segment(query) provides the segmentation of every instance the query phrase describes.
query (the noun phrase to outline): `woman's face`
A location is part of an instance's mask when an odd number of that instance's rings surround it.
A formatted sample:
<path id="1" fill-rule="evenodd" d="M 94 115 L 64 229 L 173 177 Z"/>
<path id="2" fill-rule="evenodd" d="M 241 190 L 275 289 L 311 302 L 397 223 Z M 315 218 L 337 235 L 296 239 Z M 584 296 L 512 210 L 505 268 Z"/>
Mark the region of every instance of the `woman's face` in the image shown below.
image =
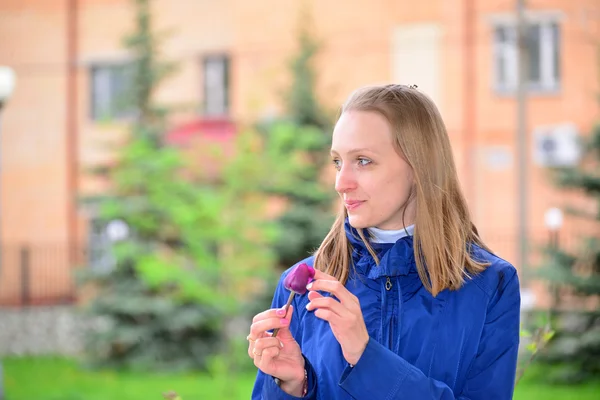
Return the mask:
<path id="1" fill-rule="evenodd" d="M 365 111 L 349 111 L 343 113 L 333 131 L 331 154 L 334 165 L 337 170 L 335 188 L 343 200 L 348 213 L 350 224 L 356 228 L 374 227 L 390 230 L 401 229 L 414 223 L 415 213 L 415 198 L 411 194 L 414 183 L 412 170 L 407 163 L 396 151 L 393 142 L 392 128 L 385 118 L 378 113 Z M 403 222 L 403 211 L 406 210 Z"/>

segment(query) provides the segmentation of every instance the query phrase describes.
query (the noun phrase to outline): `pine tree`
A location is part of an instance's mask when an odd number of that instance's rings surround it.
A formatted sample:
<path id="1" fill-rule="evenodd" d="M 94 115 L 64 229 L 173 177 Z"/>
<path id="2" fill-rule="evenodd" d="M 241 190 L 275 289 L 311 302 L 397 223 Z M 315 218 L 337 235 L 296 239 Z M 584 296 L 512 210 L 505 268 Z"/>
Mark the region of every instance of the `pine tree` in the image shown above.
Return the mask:
<path id="1" fill-rule="evenodd" d="M 541 356 L 542 361 L 560 365 L 549 379 L 573 382 L 589 379 L 600 374 L 600 307 L 597 302 L 594 309 L 583 311 L 571 311 L 567 313 L 558 313 L 554 319 L 556 333 Z M 583 299 L 595 298 L 600 300 L 600 236 L 596 235 L 583 238 L 578 253 L 574 253 L 558 248 L 547 249 L 548 260 L 541 273 L 558 293 L 571 293 Z M 595 203 L 596 212 L 590 214 L 582 211 L 572 211 L 575 216 L 593 221 L 596 226 L 600 228 L 600 126 L 598 123 L 586 143 L 584 157 L 579 167 L 560 169 L 555 172 L 556 181 L 560 187 L 578 190 L 591 198 Z"/>
<path id="2" fill-rule="evenodd" d="M 285 96 L 286 110 L 288 115 L 295 124 L 302 126 L 312 126 L 327 132 L 331 129 L 331 119 L 318 99 L 316 94 L 317 72 L 314 66 L 315 59 L 319 53 L 321 45 L 311 32 L 313 28 L 312 19 L 306 4 L 303 4 L 300 13 L 298 25 L 297 39 L 298 51 L 291 59 L 289 65 L 292 76 L 292 82 L 288 92 Z"/>
<path id="3" fill-rule="evenodd" d="M 159 61 L 158 39 L 153 32 L 149 0 L 136 0 L 136 31 L 124 41 L 134 59 L 131 66 L 133 83 L 126 104 L 133 104 L 136 112 L 127 144 L 117 152 L 115 164 L 105 172 L 112 183 L 111 193 L 99 200 L 100 218 L 106 222 L 120 220 L 129 227 L 130 237 L 113 245 L 110 250 L 115 263 L 111 269 L 104 271 L 86 270 L 81 279 L 97 288 L 97 294 L 89 305 L 89 313 L 105 322 L 88 339 L 88 356 L 94 364 L 170 370 L 206 368 L 214 355 L 227 349 L 230 332 L 227 323 L 244 312 L 257 293 L 263 293 L 263 279 L 269 279 L 274 259 L 269 243 L 275 238 L 273 224 L 264 221 L 266 196 L 257 190 L 265 180 L 278 178 L 255 150 L 261 139 L 251 133 L 240 134 L 236 140 L 237 155 L 231 160 L 221 161 L 221 178 L 217 183 L 200 169 L 191 167 L 191 157 L 165 143 L 168 109 L 156 104 L 153 94 L 174 66 Z M 206 150 L 205 154 L 195 154 L 194 159 L 224 160 L 222 155 Z"/>
<path id="4" fill-rule="evenodd" d="M 287 199 L 288 203 L 287 209 L 278 219 L 281 235 L 275 246 L 280 265 L 285 268 L 310 255 L 319 245 L 328 231 L 333 221 L 331 210 L 333 195 L 333 191 L 323 185 L 320 179 L 323 169 L 329 161 L 329 150 L 332 125 L 332 119 L 324 106 L 318 100 L 316 92 L 316 80 L 317 74 L 314 63 L 321 46 L 311 33 L 311 18 L 305 5 L 300 14 L 298 34 L 298 51 L 290 60 L 291 84 L 284 98 L 286 106 L 286 116 L 287 124 L 273 124 L 279 128 L 266 130 L 272 141 L 274 135 L 283 135 L 288 137 L 285 151 L 289 152 L 289 157 L 298 157 L 301 153 L 307 159 L 306 167 L 297 175 L 293 185 L 273 189 L 274 193 Z"/>

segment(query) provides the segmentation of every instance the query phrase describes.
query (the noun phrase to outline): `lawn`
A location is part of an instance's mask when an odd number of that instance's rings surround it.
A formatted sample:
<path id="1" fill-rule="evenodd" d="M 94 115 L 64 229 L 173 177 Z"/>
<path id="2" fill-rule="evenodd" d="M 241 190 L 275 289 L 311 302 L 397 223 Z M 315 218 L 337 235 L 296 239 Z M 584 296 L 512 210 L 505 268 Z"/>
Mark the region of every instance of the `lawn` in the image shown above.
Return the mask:
<path id="1" fill-rule="evenodd" d="M 153 374 L 107 371 L 88 371 L 80 369 L 74 361 L 64 359 L 35 357 L 37 358 L 10 358 L 3 361 L 5 382 L 6 400 L 163 400 L 162 394 L 174 389 L 184 400 L 217 399 L 230 400 L 249 399 L 255 375 L 249 373 L 234 380 L 227 377 L 214 378 L 206 374 Z M 229 395 L 223 392 L 229 390 Z"/>
<path id="2" fill-rule="evenodd" d="M 79 369 L 73 361 L 57 358 L 11 358 L 3 360 L 6 394 L 6 400 L 140 400 L 163 399 L 161 394 L 170 390 L 176 390 L 184 400 L 219 399 L 226 400 L 249 399 L 255 374 L 249 373 L 234 379 L 230 377 L 214 377 L 204 374 L 187 374 L 165 375 L 104 371 L 87 371 Z M 518 385 L 514 399 L 519 400 L 537 399 L 552 400 L 597 400 L 600 392 L 600 381 L 580 386 L 549 386 L 536 381 L 535 377 L 540 376 L 540 371 L 533 368 Z M 230 391 L 229 395 L 223 391 Z"/>
<path id="3" fill-rule="evenodd" d="M 545 384 L 540 382 L 547 370 L 543 369 L 536 365 L 532 365 L 525 373 L 523 379 L 519 382 L 515 391 L 514 400 L 542 399 L 553 400 L 596 400 L 600 399 L 600 376 L 595 382 L 579 385 L 555 385 Z"/>

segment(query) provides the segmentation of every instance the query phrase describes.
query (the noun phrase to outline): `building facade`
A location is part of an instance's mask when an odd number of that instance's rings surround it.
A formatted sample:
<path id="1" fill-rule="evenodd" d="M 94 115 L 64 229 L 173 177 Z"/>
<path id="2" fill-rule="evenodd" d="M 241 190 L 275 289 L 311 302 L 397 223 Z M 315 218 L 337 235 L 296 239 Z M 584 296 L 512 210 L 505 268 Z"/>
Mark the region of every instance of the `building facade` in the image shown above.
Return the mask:
<path id="1" fill-rule="evenodd" d="M 544 242 L 548 233 L 543 220 L 547 208 L 586 202 L 578 195 L 555 190 L 548 177 L 547 166 L 577 161 L 572 139 L 587 135 L 599 115 L 596 97 L 600 89 L 597 55 L 600 36 L 600 7 L 595 0 L 564 1 L 544 0 L 527 2 L 528 97 L 526 107 L 526 164 L 520 164 L 517 149 L 517 58 L 515 2 L 484 0 L 410 2 L 405 0 L 306 1 L 292 0 L 153 0 L 152 5 L 157 30 L 171 32 L 164 40 L 162 56 L 177 63 L 179 71 L 166 82 L 157 95 L 162 102 L 186 106 L 174 117 L 173 126 L 216 126 L 224 129 L 284 113 L 281 94 L 290 81 L 288 62 L 296 50 L 298 25 L 307 23 L 322 46 L 316 60 L 319 98 L 334 111 L 352 90 L 362 85 L 393 82 L 416 85 L 439 105 L 453 144 L 460 177 L 482 236 L 500 255 L 519 266 L 517 176 L 527 175 L 526 222 L 531 246 Z M 0 304 L 73 298 L 74 291 L 69 274 L 76 265 L 89 263 L 93 253 L 80 251 L 92 240 L 101 240 L 105 232 L 94 227 L 94 208 L 80 205 L 77 199 L 106 192 L 108 184 L 86 174 L 87 168 L 111 161 L 111 148 L 123 140 L 130 110 L 119 102 L 119 93 L 126 84 L 128 55 L 121 42 L 133 27 L 134 11 L 130 0 L 47 0 L 43 2 L 0 1 L 0 65 L 12 66 L 17 76 L 16 92 L 3 110 L 1 140 L 0 242 L 2 246 L 0 273 Z M 583 226 L 567 220 L 561 236 L 570 241 Z"/>

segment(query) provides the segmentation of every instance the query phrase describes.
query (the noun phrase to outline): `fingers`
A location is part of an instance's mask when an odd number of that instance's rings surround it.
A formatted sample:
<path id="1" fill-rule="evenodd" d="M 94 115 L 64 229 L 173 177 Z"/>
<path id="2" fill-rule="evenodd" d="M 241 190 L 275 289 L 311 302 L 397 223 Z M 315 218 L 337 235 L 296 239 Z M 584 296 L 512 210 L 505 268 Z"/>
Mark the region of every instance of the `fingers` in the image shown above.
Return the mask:
<path id="1" fill-rule="evenodd" d="M 306 307 L 308 311 L 324 309 L 328 310 L 339 317 L 343 317 L 348 316 L 351 314 L 347 307 L 346 307 L 336 300 L 330 297 L 320 296 L 321 297 L 316 297 L 309 302 Z M 317 317 L 318 315 L 323 313 L 316 313 Z"/>
<path id="2" fill-rule="evenodd" d="M 278 317 L 280 318 L 285 317 L 286 314 L 284 309 L 282 308 L 274 308 L 262 312 L 254 316 L 252 323 L 262 320 L 270 318 Z M 292 306 L 290 306 L 291 310 Z M 289 315 L 289 311 L 288 309 L 288 313 Z"/>
<path id="3" fill-rule="evenodd" d="M 343 303 L 350 304 L 354 304 L 358 303 L 357 298 L 344 287 L 344 285 L 334 278 L 333 277 L 329 278 L 318 279 L 313 281 L 306 286 L 309 291 L 323 291 L 328 292 L 332 294 L 336 297 Z M 329 275 L 322 273 L 324 275 L 328 277 Z"/>
<path id="4" fill-rule="evenodd" d="M 254 364 L 257 368 L 261 369 L 264 365 L 268 365 L 273 359 L 279 356 L 280 351 L 283 347 L 283 343 L 276 338 L 270 337 L 266 337 L 256 341 L 254 348 L 252 352 L 251 358 L 253 358 Z"/>
<path id="5" fill-rule="evenodd" d="M 257 339 L 261 337 L 264 332 L 278 328 L 283 328 L 289 326 L 293 313 L 293 306 L 290 306 L 287 312 L 287 317 L 284 309 L 274 309 L 268 310 L 259 314 L 254 317 L 250 330 L 250 338 Z"/>
<path id="6" fill-rule="evenodd" d="M 289 326 L 290 320 L 285 318 L 275 317 L 255 322 L 251 325 L 250 332 L 251 338 L 261 338 L 264 332 L 278 328 L 283 328 Z"/>
<path id="7" fill-rule="evenodd" d="M 319 270 L 315 269 L 314 281 L 315 280 L 320 280 L 318 279 L 329 280 L 337 280 L 336 278 Z"/>
<path id="8" fill-rule="evenodd" d="M 256 343 L 264 338 L 270 338 L 272 334 L 267 331 L 289 327 L 289 326 L 293 313 L 293 306 L 288 307 L 287 316 L 284 308 L 276 309 L 270 309 L 258 314 L 253 318 L 253 322 L 250 328 L 250 332 L 246 338 L 249 342 L 248 349 L 248 354 L 250 358 L 256 357 Z M 273 338 L 275 340 L 279 342 L 279 339 Z"/>
<path id="9" fill-rule="evenodd" d="M 260 356 L 265 357 L 269 355 L 273 356 L 277 356 L 281 348 L 283 348 L 283 343 L 279 339 L 271 337 L 266 337 L 256 341 L 253 352 L 254 356 Z"/>
<path id="10" fill-rule="evenodd" d="M 315 291 L 309 291 L 307 296 L 310 301 L 311 301 L 317 298 L 324 297 L 324 296 L 319 293 Z"/>
<path id="11" fill-rule="evenodd" d="M 255 345 L 257 340 L 259 340 L 259 338 L 253 338 L 251 334 L 249 334 L 246 339 L 247 339 L 249 343 L 248 348 L 248 355 L 250 358 L 254 358 L 255 354 Z M 268 335 L 268 333 L 264 333 L 267 335 Z"/>
<path id="12" fill-rule="evenodd" d="M 335 324 L 341 323 L 341 321 L 348 323 L 354 321 L 360 313 L 360 305 L 358 299 L 350 292 L 338 281 L 334 278 L 322 272 L 319 274 L 315 274 L 321 277 L 307 286 L 309 290 L 308 297 L 310 301 L 306 307 L 308 311 L 314 311 L 314 315 L 319 318 Z M 324 296 L 317 292 L 317 290 L 328 292 L 334 296 Z"/>
<path id="13" fill-rule="evenodd" d="M 308 311 L 314 311 L 315 316 L 328 322 L 334 324 L 340 324 L 343 320 L 346 323 L 350 323 L 356 320 L 356 313 L 352 312 L 349 308 L 331 297 L 319 296 L 314 296 L 314 298 L 308 303 L 306 307 Z"/>

